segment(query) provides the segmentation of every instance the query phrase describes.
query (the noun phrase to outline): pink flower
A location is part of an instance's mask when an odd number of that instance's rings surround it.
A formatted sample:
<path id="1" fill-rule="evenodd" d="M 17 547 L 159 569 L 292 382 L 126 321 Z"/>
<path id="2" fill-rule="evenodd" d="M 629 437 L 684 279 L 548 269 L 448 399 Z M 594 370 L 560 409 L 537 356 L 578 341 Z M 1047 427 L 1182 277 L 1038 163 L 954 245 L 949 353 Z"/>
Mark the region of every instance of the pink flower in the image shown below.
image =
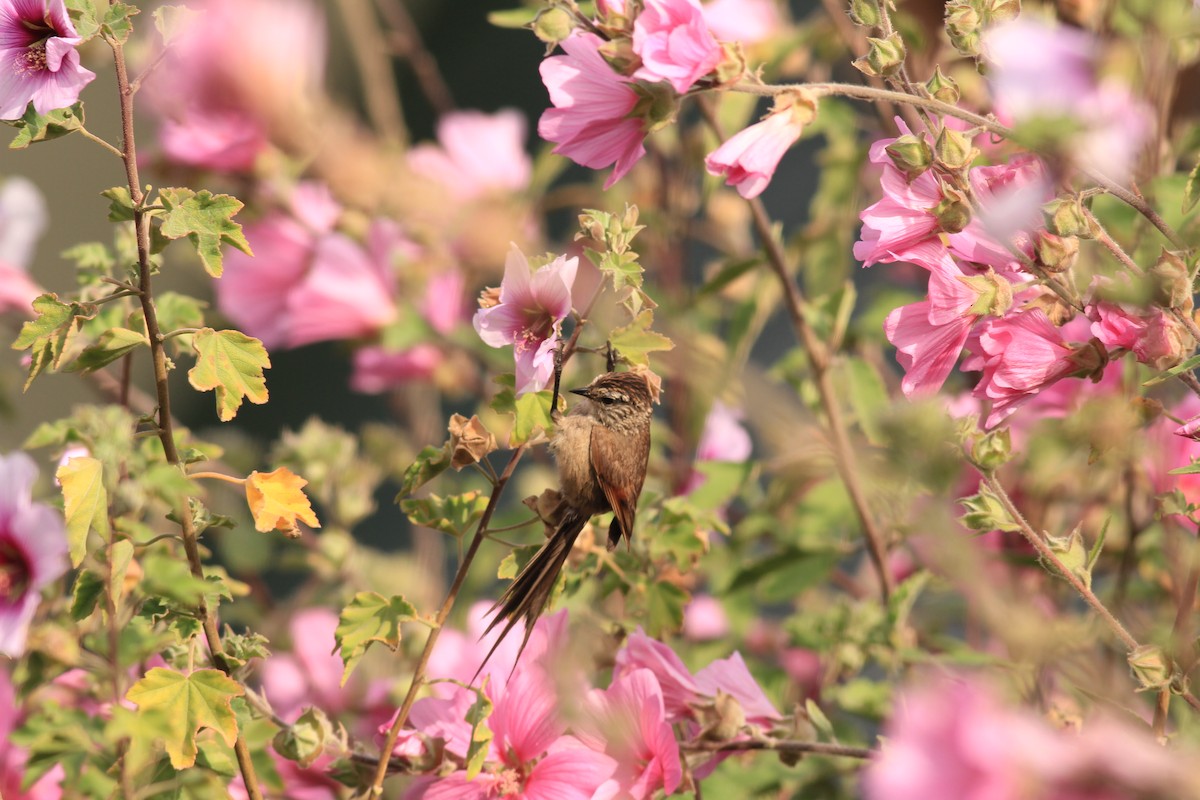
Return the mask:
<path id="1" fill-rule="evenodd" d="M 315 248 L 316 235 L 296 220 L 280 212 L 272 212 L 258 221 L 246 224 L 243 231 L 256 255 L 252 257 L 231 248 L 226 254 L 223 276 L 215 284 L 218 308 L 244 332 L 260 339 L 267 348 L 285 345 L 290 335 L 291 318 L 288 312 L 288 297 L 291 289 L 301 281 L 307 270 Z"/>
<path id="2" fill-rule="evenodd" d="M 39 603 L 41 590 L 64 573 L 66 569 L 67 539 L 61 513 L 46 505 L 32 502 L 31 492 L 38 468 L 30 457 L 17 451 L 9 456 L 0 456 L 0 653 L 16 658 L 23 653 L 28 629 Z"/>
<path id="3" fill-rule="evenodd" d="M 592 800 L 605 800 L 616 797 L 644 800 L 662 790 L 665 795 L 673 794 L 683 778 L 678 746 L 671 725 L 666 721 L 661 690 L 653 673 L 645 669 L 637 669 L 616 678 L 607 690 L 591 690 L 585 702 L 580 738 L 585 744 L 612 757 L 617 763 L 616 774 L 600 787 Z"/>
<path id="4" fill-rule="evenodd" d="M 1166 369 L 1180 362 L 1185 354 L 1187 335 L 1180 324 L 1160 308 L 1140 309 L 1134 310 L 1121 304 L 1099 301 L 1088 306 L 1089 317 L 1093 319 L 1090 332 L 1110 349 L 1123 348 L 1133 352 L 1138 361 L 1149 365 L 1158 370 Z"/>
<path id="5" fill-rule="evenodd" d="M 339 656 L 334 655 L 335 648 L 334 632 L 338 624 L 338 615 L 326 608 L 315 607 L 298 610 L 291 616 L 288 626 L 293 648 L 291 653 L 281 652 L 272 655 L 262 665 L 262 680 L 264 692 L 276 712 L 286 719 L 294 719 L 304 708 L 315 705 L 330 714 L 337 714 L 345 709 L 347 698 L 340 685 L 344 666 Z"/>
<path id="6" fill-rule="evenodd" d="M 625 645 L 616 655 L 613 675 L 615 681 L 622 675 L 642 668 L 649 669 L 656 676 L 662 693 L 665 711 L 669 720 L 674 721 L 691 717 L 694 713 L 691 704 L 698 696 L 699 690 L 693 677 L 678 655 L 666 645 L 647 636 L 640 627 L 627 638 Z"/>
<path id="7" fill-rule="evenodd" d="M 707 461 L 743 462 L 750 458 L 752 447 L 752 441 L 742 422 L 744 414 L 740 409 L 736 409 L 715 400 L 705 420 L 704 427 L 697 445 L 696 460 Z"/>
<path id="8" fill-rule="evenodd" d="M 375 345 L 358 348 L 353 354 L 353 370 L 350 380 L 350 387 L 353 391 L 366 394 L 382 394 L 410 381 L 431 379 L 445 358 L 441 350 L 432 344 L 422 343 L 399 351 L 392 351 L 382 346 Z"/>
<path id="9" fill-rule="evenodd" d="M 11 743 L 10 735 L 22 722 L 22 714 L 11 679 L 6 669 L 0 669 L 0 796 L 7 800 L 59 800 L 62 796 L 61 784 L 65 776 L 65 770 L 61 764 L 56 765 L 26 789 L 22 788 L 26 776 L 27 750 Z"/>
<path id="10" fill-rule="evenodd" d="M 1021 264 L 1009 248 L 1013 246 L 1028 256 L 1033 256 L 1033 233 L 1042 228 L 1042 205 L 1054 196 L 1043 162 L 1035 157 L 1023 155 L 1013 158 L 1009 163 L 972 168 L 969 179 L 980 206 L 980 214 L 973 217 L 963 231 L 948 234 L 946 238 L 951 252 L 960 259 L 989 266 L 1013 280 L 1024 280 L 1028 277 L 1020 274 Z"/>
<path id="11" fill-rule="evenodd" d="M 540 65 L 540 73 L 554 107 L 542 113 L 537 131 L 544 140 L 556 143 L 553 152 L 567 156 L 577 163 L 595 169 L 616 165 L 604 188 L 609 188 L 629 171 L 645 152 L 643 141 L 645 134 L 642 120 L 630 116 L 640 99 L 629 81 L 616 73 L 600 54 L 601 40 L 592 33 L 576 33 L 560 44 L 566 54 L 545 59 Z"/>
<path id="12" fill-rule="evenodd" d="M 632 49 L 642 60 L 642 65 L 634 74 L 635 78 L 651 81 L 667 81 L 682 95 L 701 77 L 712 71 L 721 60 L 721 47 L 709 30 L 699 3 L 695 0 L 646 0 L 643 8 L 633 23 Z"/>
<path id="13" fill-rule="evenodd" d="M 770 182 L 783 155 L 800 137 L 807 114 L 805 107 L 797 104 L 768 115 L 765 119 L 740 131 L 705 158 L 706 170 L 711 174 L 725 177 L 728 185 L 736 187 L 741 196 L 748 199 L 758 196 Z"/>
<path id="14" fill-rule="evenodd" d="M 910 181 L 893 163 L 885 148 L 894 142 L 895 138 L 877 140 L 869 149 L 869 161 L 882 167 L 881 181 L 882 195 L 880 200 L 868 207 L 860 214 L 863 224 L 860 239 L 853 247 L 853 255 L 866 267 L 876 263 L 897 260 L 893 253 L 905 250 L 937 235 L 940 230 L 938 219 L 931 211 L 943 201 L 941 190 L 934 175 L 927 171 Z M 901 133 L 906 135 L 911 133 L 903 121 L 897 120 Z"/>
<path id="15" fill-rule="evenodd" d="M 0 0 L 0 64 L 4 65 L 6 76 L 0 84 L 0 119 L 11 120 L 22 117 L 31 101 L 37 113 L 42 114 L 74 104 L 83 88 L 95 78 L 95 74 L 81 67 L 76 47 L 81 41 L 68 17 L 63 0 Z"/>
<path id="16" fill-rule="evenodd" d="M 526 119 L 518 110 L 506 109 L 491 115 L 477 111 L 459 111 L 448 113 L 439 120 L 437 131 L 439 145 L 421 144 L 414 147 L 407 154 L 408 162 L 414 171 L 443 185 L 456 197 L 467 199 L 478 197 L 494 191 L 515 192 L 524 189 L 530 180 L 532 165 L 524 146 L 526 131 Z"/>
<path id="17" fill-rule="evenodd" d="M 693 597 L 685 609 L 682 630 L 683 636 L 693 641 L 708 641 L 721 638 L 729 632 L 729 620 L 722 604 L 711 595 L 701 594 Z"/>
<path id="18" fill-rule="evenodd" d="M 506 260 L 505 274 L 500 289 L 500 305 L 478 310 L 474 317 L 474 327 L 483 341 L 494 348 L 513 344 L 516 364 L 516 393 L 539 391 L 546 386 L 553 372 L 553 352 L 559 337 L 561 323 L 571 311 L 571 292 L 578 266 L 578 258 L 561 256 L 531 274 L 527 259 L 514 244 Z"/>
<path id="19" fill-rule="evenodd" d="M 159 142 L 164 158 L 175 163 L 193 167 L 229 172 L 244 172 L 252 169 L 259 155 L 268 145 L 266 132 L 261 122 L 253 117 L 235 109 L 206 109 L 197 107 L 189 109 L 176 118 L 164 119 L 159 130 Z"/>
<path id="20" fill-rule="evenodd" d="M 782 718 L 750 673 L 740 653 L 735 651 L 730 657 L 713 661 L 695 674 L 695 682 L 701 694 L 710 697 L 716 697 L 718 692 L 732 696 L 737 700 L 745 715 L 747 722 L 765 727 Z"/>
<path id="21" fill-rule="evenodd" d="M 990 688 L 972 679 L 942 679 L 909 689 L 897 699 L 896 712 L 885 728 L 886 742 L 879 757 L 868 766 L 863 781 L 866 800 L 995 800 L 1004 798 L 1037 797 L 1071 800 L 1087 798 L 1194 797 L 1198 787 L 1187 766 L 1189 759 L 1156 745 L 1147 733 L 1139 733 L 1111 719 L 1086 720 L 1081 734 L 1053 729 L 1034 714 L 1005 706 Z"/>
<path id="22" fill-rule="evenodd" d="M 558 701 L 554 681 L 540 665 L 522 663 L 488 718 L 488 725 L 494 736 L 484 770 L 471 781 L 462 769 L 443 778 L 417 782 L 405 796 L 407 800 L 488 800 L 494 798 L 522 798 L 526 800 L 589 800 L 595 792 L 617 770 L 617 762 L 610 757 L 585 746 L 576 738 L 565 735 L 565 726 L 558 714 Z"/>
<path id="23" fill-rule="evenodd" d="M 784 25 L 778 5 L 774 0 L 714 0 L 705 4 L 702 10 L 709 29 L 718 40 L 741 43 L 751 45 L 764 40 L 778 33 Z"/>
<path id="24" fill-rule="evenodd" d="M 977 342 L 971 345 L 977 362 L 982 361 L 983 375 L 974 391 L 975 396 L 993 401 L 986 424 L 989 428 L 996 426 L 1044 388 L 1081 369 L 1072 359 L 1074 349 L 1064 341 L 1060 332 L 1049 320 L 1041 309 L 1034 309 L 1012 313 L 1005 317 L 986 321 L 982 327 Z"/>

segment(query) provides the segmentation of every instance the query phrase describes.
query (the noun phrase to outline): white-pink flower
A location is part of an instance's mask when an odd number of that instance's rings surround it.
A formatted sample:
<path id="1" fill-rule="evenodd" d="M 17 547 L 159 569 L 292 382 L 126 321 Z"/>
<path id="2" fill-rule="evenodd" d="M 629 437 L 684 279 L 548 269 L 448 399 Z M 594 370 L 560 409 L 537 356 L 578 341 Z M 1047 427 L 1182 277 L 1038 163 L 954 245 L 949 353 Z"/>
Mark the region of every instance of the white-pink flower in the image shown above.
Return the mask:
<path id="1" fill-rule="evenodd" d="M 584 166 L 597 170 L 614 164 L 613 172 L 605 184 L 606 190 L 626 174 L 645 153 L 643 142 L 645 135 L 643 121 L 630 116 L 639 99 L 630 82 L 616 73 L 600 54 L 601 39 L 592 33 L 576 33 L 560 44 L 566 54 L 545 59 L 540 66 L 540 73 L 554 107 L 546 110 L 539 120 L 538 133 L 544 139 L 557 145 L 552 152 L 563 155 Z"/>
<path id="2" fill-rule="evenodd" d="M 75 104 L 83 88 L 96 77 L 94 73 L 80 66 L 78 53 L 75 48 L 81 41 L 68 16 L 63 0 L 0 0 L 0 119 L 9 120 L 22 118 L 30 101 L 39 114 Z"/>
<path id="3" fill-rule="evenodd" d="M 527 125 L 524 115 L 515 109 L 505 109 L 492 114 L 476 111 L 457 111 L 448 113 L 439 120 L 437 128 L 438 144 L 423 143 L 412 148 L 407 155 L 409 165 L 414 171 L 443 185 L 457 198 L 470 199 L 492 192 L 517 192 L 527 187 L 532 171 L 532 163 L 524 147 Z"/>
<path id="4" fill-rule="evenodd" d="M 37 468 L 31 457 L 17 451 L 9 456 L 0 456 L 0 653 L 16 658 L 23 653 L 28 629 L 38 605 L 41 590 L 64 573 L 67 566 L 67 542 L 65 528 L 61 513 L 46 505 L 32 502 L 31 490 L 37 475 Z"/>
<path id="5" fill-rule="evenodd" d="M 703 9 L 704 16 L 710 30 L 718 40 L 752 45 L 779 33 L 783 26 L 783 22 L 778 3 L 773 0 L 713 0 L 704 4 Z"/>
<path id="6" fill-rule="evenodd" d="M 561 256 L 532 273 L 525 255 L 513 244 L 506 261 L 505 274 L 500 288 L 499 305 L 479 309 L 474 316 L 474 327 L 483 341 L 493 347 L 513 346 L 516 365 L 516 393 L 521 394 L 531 391 L 539 391 L 546 386 L 553 372 L 553 352 L 559 337 L 562 322 L 571 311 L 571 293 L 578 267 L 578 258 Z"/>
<path id="7" fill-rule="evenodd" d="M 672 727 L 666 720 L 662 692 L 654 673 L 646 669 L 636 669 L 615 678 L 607 690 L 592 690 L 585 701 L 579 736 L 585 744 L 612 757 L 617 763 L 616 774 L 598 789 L 592 800 L 608 800 L 616 797 L 642 800 L 654 796 L 661 789 L 666 796 L 672 794 L 682 781 L 682 771 L 679 750 Z"/>
<path id="8" fill-rule="evenodd" d="M 740 131 L 705 158 L 706 170 L 711 174 L 725 177 L 727 184 L 735 187 L 741 196 L 748 199 L 758 196 L 770 182 L 783 155 L 800 137 L 806 115 L 800 105 L 794 106 L 769 114 L 765 119 Z"/>
<path id="9" fill-rule="evenodd" d="M 712 71 L 721 60 L 721 47 L 710 31 L 703 12 L 697 0 L 647 0 L 634 22 L 632 41 L 633 50 L 642 59 L 642 65 L 634 74 L 635 78 L 650 81 L 667 81 L 679 93 L 684 93 L 701 77 Z"/>

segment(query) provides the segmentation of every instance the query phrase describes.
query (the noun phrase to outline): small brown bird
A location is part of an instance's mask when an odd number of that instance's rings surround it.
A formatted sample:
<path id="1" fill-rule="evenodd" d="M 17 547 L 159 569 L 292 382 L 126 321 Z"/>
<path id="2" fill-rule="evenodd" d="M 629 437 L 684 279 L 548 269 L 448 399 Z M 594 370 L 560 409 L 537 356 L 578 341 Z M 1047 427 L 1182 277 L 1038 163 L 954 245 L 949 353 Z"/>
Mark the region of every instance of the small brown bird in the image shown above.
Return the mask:
<path id="1" fill-rule="evenodd" d="M 534 625 L 547 604 L 576 538 L 593 515 L 612 510 L 614 517 L 608 532 L 608 549 L 614 549 L 622 537 L 632 539 L 637 504 L 645 478 L 649 453 L 652 400 L 646 380 L 637 373 L 608 372 L 595 378 L 587 387 L 570 391 L 585 398 L 562 417 L 553 405 L 556 428 L 549 446 L 557 465 L 561 496 L 560 515 L 554 532 L 491 609 L 496 614 L 484 634 L 506 620 L 502 633 L 484 660 L 484 664 L 519 619 L 525 622 L 525 634 L 521 649 L 525 647 Z"/>

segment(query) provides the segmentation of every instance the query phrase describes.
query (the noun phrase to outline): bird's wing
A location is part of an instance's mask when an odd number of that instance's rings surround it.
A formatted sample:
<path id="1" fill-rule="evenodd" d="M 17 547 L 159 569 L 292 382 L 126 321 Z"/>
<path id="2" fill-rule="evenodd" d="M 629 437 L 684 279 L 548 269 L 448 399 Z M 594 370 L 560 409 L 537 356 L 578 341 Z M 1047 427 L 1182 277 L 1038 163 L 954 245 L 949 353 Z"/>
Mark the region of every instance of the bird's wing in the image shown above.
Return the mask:
<path id="1" fill-rule="evenodd" d="M 617 434 L 602 425 L 592 427 L 590 446 L 591 463 L 597 479 L 614 514 L 614 520 L 627 541 L 631 541 L 636 514 L 637 503 L 641 492 L 645 471 L 644 465 L 648 456 L 648 437 L 633 437 Z M 640 469 L 614 469 L 610 466 L 619 462 L 637 464 Z M 631 448 L 637 452 L 629 452 Z"/>

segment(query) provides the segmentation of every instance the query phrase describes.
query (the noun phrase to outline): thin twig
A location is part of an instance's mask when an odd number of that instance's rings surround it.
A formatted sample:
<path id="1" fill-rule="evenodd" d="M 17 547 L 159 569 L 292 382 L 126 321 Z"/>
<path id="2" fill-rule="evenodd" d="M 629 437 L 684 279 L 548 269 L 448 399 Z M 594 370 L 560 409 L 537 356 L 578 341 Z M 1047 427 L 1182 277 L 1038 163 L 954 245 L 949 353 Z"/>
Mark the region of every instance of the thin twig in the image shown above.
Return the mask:
<path id="1" fill-rule="evenodd" d="M 372 11 L 370 0 L 338 0 L 338 7 L 354 40 L 351 49 L 359 74 L 369 116 L 376 133 L 386 142 L 403 146 L 407 142 L 408 132 L 399 100 L 399 90 L 376 15 Z"/>
<path id="2" fill-rule="evenodd" d="M 402 0 L 377 0 L 379 9 L 391 30 L 396 54 L 408 61 L 424 94 L 437 114 L 441 116 L 454 110 L 455 104 L 450 88 L 443 78 L 436 60 L 424 45 L 418 29 Z"/>
<path id="3" fill-rule="evenodd" d="M 102 138 L 92 133 L 81 125 L 78 131 L 85 138 L 98 144 L 110 152 L 123 159 L 125 154 L 121 150 Z"/>
<path id="4" fill-rule="evenodd" d="M 858 471 L 854 450 L 848 435 L 840 404 L 841 400 L 832 382 L 830 352 L 811 326 L 804 309 L 804 299 L 794 280 L 788 274 L 785 255 L 774 235 L 765 208 L 758 198 L 748 200 L 755 228 L 767 256 L 767 261 L 779 281 L 786 307 L 795 330 L 808 355 L 822 405 L 828 420 L 837 468 L 861 523 L 867 544 L 868 554 L 878 578 L 883 599 L 887 601 L 894 587 L 887 561 L 885 540 L 872 513 Z M 705 98 L 700 98 L 699 105 L 708 123 L 721 142 L 726 138 L 714 111 Z"/>
<path id="5" fill-rule="evenodd" d="M 683 744 L 680 749 L 686 752 L 730 752 L 753 751 L 770 751 L 846 757 L 858 759 L 869 759 L 877 755 L 878 751 L 868 748 L 821 742 L 790 740 L 773 740 L 756 739 L 744 741 L 716 742 L 692 742 Z"/>

